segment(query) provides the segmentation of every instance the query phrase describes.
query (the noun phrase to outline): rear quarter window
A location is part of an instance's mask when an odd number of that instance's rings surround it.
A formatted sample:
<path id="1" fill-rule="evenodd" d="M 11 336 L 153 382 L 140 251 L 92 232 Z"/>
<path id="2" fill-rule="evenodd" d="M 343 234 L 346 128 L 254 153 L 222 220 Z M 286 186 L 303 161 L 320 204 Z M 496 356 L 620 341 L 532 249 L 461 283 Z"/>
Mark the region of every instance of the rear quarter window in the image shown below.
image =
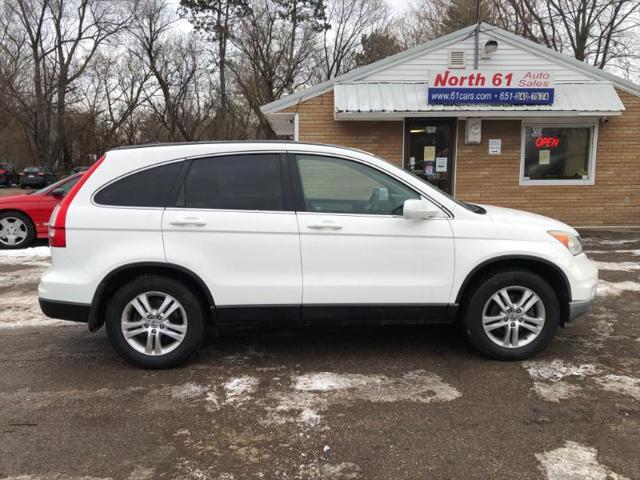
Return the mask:
<path id="1" fill-rule="evenodd" d="M 184 162 L 180 161 L 143 170 L 117 180 L 98 191 L 94 198 L 95 203 L 108 206 L 137 207 L 166 207 L 171 198 L 174 187 Z"/>

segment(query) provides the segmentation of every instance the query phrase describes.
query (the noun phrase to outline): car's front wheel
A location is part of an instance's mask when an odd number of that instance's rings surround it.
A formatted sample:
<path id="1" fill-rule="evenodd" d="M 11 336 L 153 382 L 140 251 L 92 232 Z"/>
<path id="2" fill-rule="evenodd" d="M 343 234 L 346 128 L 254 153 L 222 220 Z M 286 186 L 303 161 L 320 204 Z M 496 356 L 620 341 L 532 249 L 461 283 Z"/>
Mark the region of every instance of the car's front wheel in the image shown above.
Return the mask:
<path id="1" fill-rule="evenodd" d="M 159 276 L 139 277 L 123 287 L 115 293 L 109 304 L 106 315 L 106 326 L 108 338 L 115 349 L 121 356 L 134 365 L 145 368 L 168 368 L 176 366 L 187 360 L 197 349 L 204 338 L 205 328 L 204 310 L 197 296 L 184 285 L 176 280 Z"/>
<path id="2" fill-rule="evenodd" d="M 472 344 L 487 356 L 501 360 L 522 360 L 542 351 L 552 340 L 559 326 L 560 310 L 558 298 L 552 287 L 538 275 L 532 272 L 521 270 L 508 270 L 494 273 L 478 282 L 466 305 L 464 316 L 464 325 Z"/>
<path id="3" fill-rule="evenodd" d="M 27 247 L 32 244 L 36 236 L 35 229 L 31 220 L 29 217 L 19 212 L 6 212 L 0 214 L 0 248 L 9 249 L 18 249 Z"/>

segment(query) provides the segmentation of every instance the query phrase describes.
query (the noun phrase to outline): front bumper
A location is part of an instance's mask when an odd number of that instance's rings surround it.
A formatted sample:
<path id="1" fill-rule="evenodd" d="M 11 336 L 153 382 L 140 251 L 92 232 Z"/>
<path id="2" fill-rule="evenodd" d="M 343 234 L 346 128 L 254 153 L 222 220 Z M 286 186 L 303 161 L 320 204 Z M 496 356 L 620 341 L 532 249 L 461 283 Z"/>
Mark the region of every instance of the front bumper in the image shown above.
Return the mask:
<path id="1" fill-rule="evenodd" d="M 41 298 L 39 298 L 39 302 L 41 310 L 47 317 L 64 320 L 87 323 L 90 315 L 91 305 L 85 304 L 57 301 Z"/>
<path id="2" fill-rule="evenodd" d="M 567 323 L 571 322 L 571 321 L 580 316 L 586 313 L 590 310 L 593 303 L 593 298 L 588 300 L 578 301 L 574 301 L 569 303 L 569 312 L 567 320 Z"/>

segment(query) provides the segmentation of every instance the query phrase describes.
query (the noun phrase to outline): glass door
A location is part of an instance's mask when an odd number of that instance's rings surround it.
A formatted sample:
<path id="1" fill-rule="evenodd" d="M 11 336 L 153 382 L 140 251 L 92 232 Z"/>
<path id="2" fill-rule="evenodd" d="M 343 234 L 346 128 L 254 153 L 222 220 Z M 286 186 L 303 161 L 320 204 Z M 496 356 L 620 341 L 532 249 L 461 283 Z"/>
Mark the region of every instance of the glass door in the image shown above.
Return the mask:
<path id="1" fill-rule="evenodd" d="M 456 119 L 405 119 L 405 151 L 404 168 L 426 180 L 447 193 L 452 194 L 453 186 L 453 180 Z"/>

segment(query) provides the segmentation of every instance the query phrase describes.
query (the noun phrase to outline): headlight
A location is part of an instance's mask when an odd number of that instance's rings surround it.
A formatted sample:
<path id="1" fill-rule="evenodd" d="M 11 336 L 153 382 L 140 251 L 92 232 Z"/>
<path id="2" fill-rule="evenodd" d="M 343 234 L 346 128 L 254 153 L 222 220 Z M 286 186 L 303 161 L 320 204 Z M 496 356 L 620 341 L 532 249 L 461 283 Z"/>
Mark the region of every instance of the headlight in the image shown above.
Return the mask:
<path id="1" fill-rule="evenodd" d="M 570 233 L 562 231 L 548 231 L 549 234 L 565 246 L 574 256 L 582 253 L 582 245 L 579 237 Z"/>

